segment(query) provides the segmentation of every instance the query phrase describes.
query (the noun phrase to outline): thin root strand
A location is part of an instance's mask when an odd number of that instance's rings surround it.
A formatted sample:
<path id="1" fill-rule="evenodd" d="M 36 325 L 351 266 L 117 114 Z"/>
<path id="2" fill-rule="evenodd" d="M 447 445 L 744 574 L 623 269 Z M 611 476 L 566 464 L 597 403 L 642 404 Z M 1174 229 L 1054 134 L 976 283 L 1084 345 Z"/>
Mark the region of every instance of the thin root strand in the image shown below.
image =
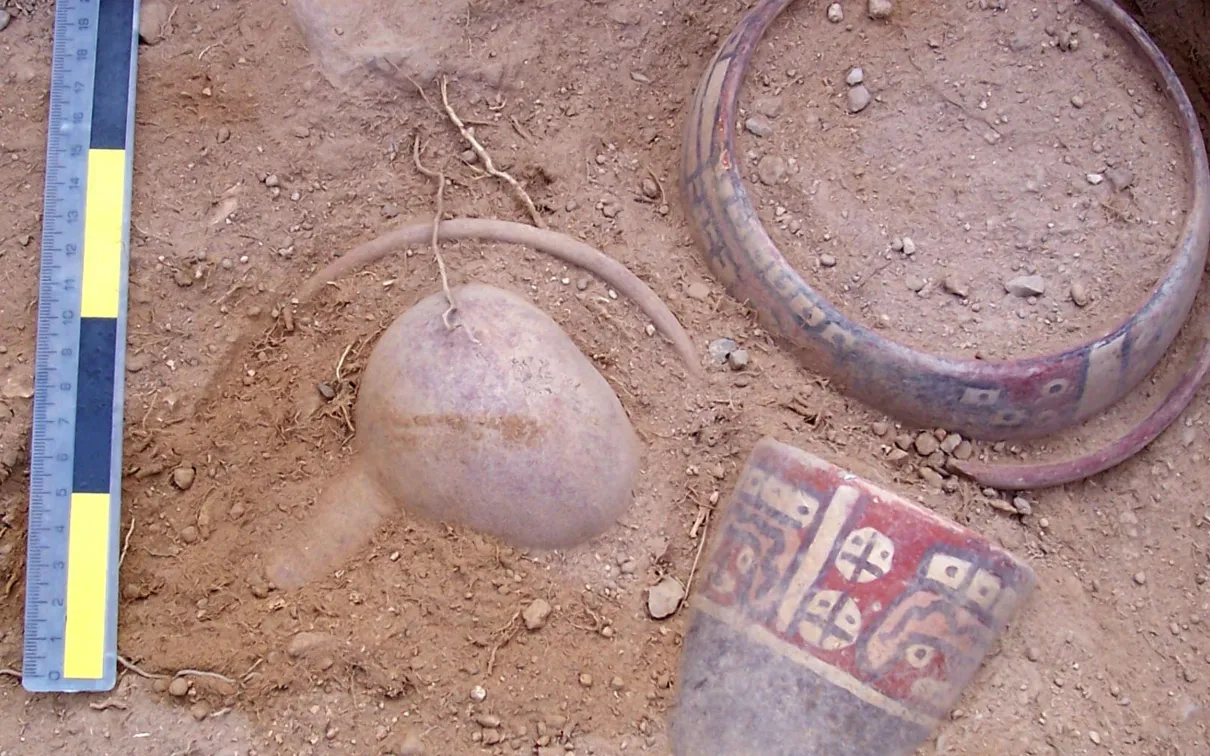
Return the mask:
<path id="1" fill-rule="evenodd" d="M 444 214 L 444 189 L 446 181 L 444 173 L 431 171 L 423 166 L 420 155 L 420 138 L 418 134 L 414 139 L 413 152 L 414 161 L 417 168 L 422 174 L 437 179 L 436 206 L 432 227 L 430 246 L 438 267 L 443 290 L 449 305 L 441 317 L 447 330 L 451 331 L 458 327 L 451 322 L 450 317 L 457 309 L 457 304 L 449 284 L 445 263 L 439 247 L 439 229 L 441 220 Z M 445 88 L 443 83 L 442 91 L 444 96 Z"/>
<path id="2" fill-rule="evenodd" d="M 473 131 L 456 112 L 449 102 L 447 80 L 443 77 L 440 86 L 442 103 L 449 118 L 482 162 L 485 169 L 488 173 L 508 183 L 512 188 L 529 213 L 534 224 L 540 228 L 545 228 L 546 226 L 529 195 L 516 179 L 508 173 L 497 168 L 488 152 L 476 138 Z"/>

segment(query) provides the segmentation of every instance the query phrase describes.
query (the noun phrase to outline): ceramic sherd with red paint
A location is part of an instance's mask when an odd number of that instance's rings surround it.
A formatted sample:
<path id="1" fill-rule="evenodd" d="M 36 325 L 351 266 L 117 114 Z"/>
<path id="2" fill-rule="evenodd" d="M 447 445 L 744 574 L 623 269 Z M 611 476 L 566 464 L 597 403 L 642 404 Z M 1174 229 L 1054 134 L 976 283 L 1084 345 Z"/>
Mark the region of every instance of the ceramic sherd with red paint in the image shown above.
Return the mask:
<path id="1" fill-rule="evenodd" d="M 1033 590 L 1037 579 L 1027 565 L 977 534 L 801 450 L 766 437 L 752 451 L 733 493 L 692 603 L 693 617 L 685 640 L 679 700 L 671 731 L 677 756 L 777 756 L 895 756 L 912 753 L 956 703 L 994 641 Z"/>

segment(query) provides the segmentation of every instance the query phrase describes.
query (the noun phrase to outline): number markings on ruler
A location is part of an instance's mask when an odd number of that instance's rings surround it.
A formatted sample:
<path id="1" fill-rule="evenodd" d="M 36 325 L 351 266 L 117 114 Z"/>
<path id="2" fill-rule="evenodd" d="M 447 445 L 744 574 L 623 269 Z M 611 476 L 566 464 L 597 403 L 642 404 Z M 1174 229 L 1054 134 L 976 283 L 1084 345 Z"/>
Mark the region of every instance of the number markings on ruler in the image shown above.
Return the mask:
<path id="1" fill-rule="evenodd" d="M 38 361 L 31 468 L 30 533 L 23 684 L 30 691 L 109 690 L 116 681 L 117 570 L 120 515 L 120 474 L 127 269 L 133 105 L 137 45 L 137 0 L 99 0 L 94 4 L 67 1 L 57 7 L 47 168 Z M 92 54 L 91 120 L 79 124 L 80 110 L 64 121 L 63 102 L 81 103 L 89 88 L 84 81 L 68 87 L 68 61 L 85 65 Z M 66 379 L 74 369 L 75 380 L 58 384 L 65 393 L 74 388 L 74 407 L 52 419 L 51 408 L 65 400 L 51 397 L 51 373 Z M 87 152 L 62 143 L 74 126 L 89 129 Z M 79 181 L 61 176 L 75 167 L 84 163 L 83 199 L 78 199 Z M 73 426 L 69 442 L 53 437 L 55 423 Z M 64 266 L 79 265 L 78 303 L 72 301 L 76 283 Z M 77 319 L 78 341 L 73 347 L 71 321 Z M 51 302 L 66 306 L 56 317 Z M 69 238 L 82 219 L 77 241 Z M 74 39 L 74 51 L 59 39 Z M 62 607 L 58 615 L 46 607 Z"/>

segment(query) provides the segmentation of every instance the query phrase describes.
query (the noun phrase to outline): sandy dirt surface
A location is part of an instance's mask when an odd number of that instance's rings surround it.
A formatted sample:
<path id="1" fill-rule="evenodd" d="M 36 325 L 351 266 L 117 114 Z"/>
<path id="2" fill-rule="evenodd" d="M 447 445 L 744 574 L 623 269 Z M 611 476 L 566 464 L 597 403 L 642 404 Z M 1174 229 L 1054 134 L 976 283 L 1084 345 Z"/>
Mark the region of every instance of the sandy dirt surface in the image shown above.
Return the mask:
<path id="1" fill-rule="evenodd" d="M 1029 560 L 1042 584 L 924 755 L 1189 756 L 1210 752 L 1210 530 L 1207 395 L 1138 459 L 1093 480 L 1013 501 L 956 479 L 921 475 L 916 433 L 836 392 L 789 357 L 711 277 L 683 222 L 675 181 L 684 112 L 702 69 L 745 5 L 682 0 L 417 2 L 405 13 L 384 2 L 239 3 L 210 0 L 162 4 L 139 61 L 122 529 L 131 535 L 121 575 L 119 651 L 134 666 L 109 695 L 33 697 L 0 675 L 0 754 L 591 754 L 668 753 L 665 718 L 675 699 L 683 612 L 661 622 L 648 616 L 646 591 L 668 575 L 687 582 L 718 496 L 726 497 L 752 444 L 768 433 L 924 502 Z M 1082 7 L 1065 2 L 898 3 L 892 25 L 867 19 L 863 3 L 845 0 L 843 22 L 829 23 L 824 2 L 801 2 L 776 23 L 756 61 L 743 102 L 773 130 L 741 137 L 764 220 L 806 275 L 855 316 L 930 348 L 1017 356 L 1091 336 L 1135 307 L 1166 262 L 1187 200 L 1171 116 L 1140 68 Z M 312 271 L 397 224 L 431 219 L 435 185 L 412 165 L 413 138 L 421 136 L 426 161 L 455 180 L 444 196 L 447 215 L 528 219 L 505 185 L 481 175 L 438 105 L 435 76 L 449 74 L 451 100 L 501 166 L 523 180 L 547 222 L 610 253 L 657 291 L 691 333 L 709 369 L 704 387 L 690 391 L 678 358 L 635 306 L 595 279 L 530 249 L 463 242 L 443 247 L 452 283 L 482 281 L 523 293 L 553 317 L 614 387 L 646 448 L 633 506 L 614 529 L 580 548 L 555 553 L 523 552 L 460 529 L 398 517 L 356 559 L 299 592 L 284 594 L 264 584 L 265 545 L 297 528 L 325 483 L 347 465 L 356 380 L 377 335 L 403 310 L 441 286 L 428 248 L 410 249 L 327 288 L 287 326 L 279 307 Z M 0 668 L 20 668 L 30 412 L 52 5 L 36 0 L 8 1 L 11 22 L 0 33 L 0 277 Z M 1162 395 L 1189 353 L 1186 333 L 1150 382 L 1102 418 L 1053 440 L 977 453 L 1053 457 L 1106 441 Z M 743 366 L 710 362 L 708 344 L 727 337 L 748 353 Z M 1035 300 L 1006 293 L 1004 280 L 1036 274 L 1047 282 Z M 872 101 L 853 115 L 846 78 L 859 65 Z M 763 183 L 757 165 L 768 154 L 785 161 L 785 176 Z M 1081 43 L 1072 51 L 1048 47 L 1074 25 Z M 523 614 L 539 601 L 551 611 L 530 630 Z"/>

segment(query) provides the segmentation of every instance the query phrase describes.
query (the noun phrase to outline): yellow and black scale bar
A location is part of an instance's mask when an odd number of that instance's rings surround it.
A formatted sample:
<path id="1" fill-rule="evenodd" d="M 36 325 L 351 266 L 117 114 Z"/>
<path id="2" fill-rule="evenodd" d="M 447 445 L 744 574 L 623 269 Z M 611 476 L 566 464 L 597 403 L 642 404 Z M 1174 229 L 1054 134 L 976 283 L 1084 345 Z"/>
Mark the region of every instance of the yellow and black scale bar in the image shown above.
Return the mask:
<path id="1" fill-rule="evenodd" d="M 41 690 L 97 690 L 110 688 L 116 678 L 117 537 L 120 502 L 120 464 L 113 457 L 121 455 L 121 366 L 124 362 L 126 274 L 132 138 L 136 23 L 138 0 L 96 0 L 96 42 L 93 96 L 86 173 L 83 224 L 82 269 L 79 284 L 79 336 L 70 503 L 67 533 L 66 583 L 61 671 L 25 687 Z M 100 685 L 73 686 L 72 681 L 94 681 Z"/>

